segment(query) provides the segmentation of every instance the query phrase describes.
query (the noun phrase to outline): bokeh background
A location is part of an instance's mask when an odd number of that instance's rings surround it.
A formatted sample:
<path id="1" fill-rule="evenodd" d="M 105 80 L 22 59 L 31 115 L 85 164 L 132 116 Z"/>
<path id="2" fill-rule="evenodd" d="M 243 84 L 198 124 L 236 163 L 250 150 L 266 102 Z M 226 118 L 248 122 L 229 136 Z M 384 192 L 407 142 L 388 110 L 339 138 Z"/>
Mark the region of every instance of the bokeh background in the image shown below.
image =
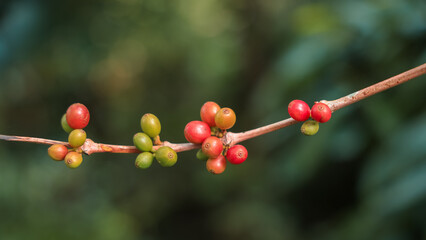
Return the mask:
<path id="1" fill-rule="evenodd" d="M 184 142 L 183 129 L 186 123 L 199 118 L 199 109 L 205 101 L 212 100 L 234 109 L 238 119 L 233 131 L 243 131 L 287 118 L 287 105 L 293 99 L 302 99 L 310 104 L 321 99 L 333 100 L 426 62 L 426 2 L 422 0 L 335 0 L 313 1 L 287 0 L 84 0 L 1 0 L 0 5 L 0 133 L 67 140 L 58 121 L 69 105 L 75 102 L 85 103 L 91 112 L 91 121 L 87 129 L 89 137 L 99 142 L 132 145 L 132 135 L 140 130 L 139 119 L 147 111 L 156 114 L 162 122 L 162 138 L 174 142 Z M 213 239 L 350 239 L 401 240 L 426 238 L 426 80 L 424 76 L 335 112 L 328 124 L 323 124 L 315 137 L 303 137 L 299 131 L 299 124 L 244 142 L 249 151 L 249 159 L 240 166 L 228 166 L 223 175 L 213 176 L 206 171 L 205 164 L 195 158 L 195 151 L 180 153 L 178 162 L 173 168 L 163 168 L 156 164 L 146 171 L 134 168 L 135 154 L 97 154 L 85 157 L 81 168 L 69 170 L 63 163 L 50 160 L 44 145 L 0 141 L 0 238 L 5 239 Z"/>

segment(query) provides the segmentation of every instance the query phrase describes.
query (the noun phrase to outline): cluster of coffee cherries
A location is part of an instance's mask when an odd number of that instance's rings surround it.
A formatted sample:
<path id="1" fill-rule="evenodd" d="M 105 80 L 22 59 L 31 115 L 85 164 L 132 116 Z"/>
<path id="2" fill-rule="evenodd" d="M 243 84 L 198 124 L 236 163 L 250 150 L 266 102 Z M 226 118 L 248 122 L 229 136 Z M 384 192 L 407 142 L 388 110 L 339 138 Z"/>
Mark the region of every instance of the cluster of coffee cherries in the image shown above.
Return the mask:
<path id="1" fill-rule="evenodd" d="M 290 116 L 297 121 L 304 121 L 301 127 L 301 132 L 305 135 L 310 136 L 314 135 L 318 132 L 319 128 L 319 123 L 324 123 L 330 120 L 332 114 L 331 110 L 326 103 L 317 102 L 310 108 L 308 104 L 301 100 L 292 100 L 288 106 L 288 111 Z M 311 121 L 307 119 L 312 118 Z"/>
<path id="2" fill-rule="evenodd" d="M 135 147 L 142 152 L 137 157 L 135 161 L 135 166 L 141 169 L 145 169 L 149 168 L 152 164 L 154 157 L 158 161 L 161 166 L 166 167 L 170 167 L 176 164 L 177 160 L 177 153 L 171 148 L 167 146 L 161 146 L 155 151 L 153 147 L 153 142 L 156 143 L 160 141 L 159 135 L 161 131 L 161 124 L 158 118 L 154 114 L 148 113 L 142 116 L 140 121 L 141 125 L 142 132 L 136 133 L 133 137 L 133 142 Z"/>
<path id="3" fill-rule="evenodd" d="M 65 145 L 59 144 L 55 144 L 48 148 L 48 154 L 53 160 L 60 161 L 64 160 L 65 164 L 70 168 L 76 168 L 81 165 L 83 160 L 81 151 L 79 148 L 85 143 L 87 135 L 83 129 L 88 125 L 90 118 L 90 114 L 86 106 L 80 103 L 76 103 L 69 106 L 69 107 L 64 115 L 62 116 L 61 121 L 62 128 L 69 134 L 68 138 L 68 142 L 72 149 L 68 149 Z"/>
<path id="4" fill-rule="evenodd" d="M 216 103 L 208 100 L 201 108 L 200 115 L 202 121 L 191 121 L 185 126 L 184 133 L 186 140 L 195 144 L 201 144 L 201 148 L 196 155 L 198 159 L 206 161 L 206 167 L 209 172 L 215 174 L 220 174 L 225 171 L 227 160 L 232 164 L 241 164 L 247 159 L 248 153 L 246 148 L 243 145 L 225 146 L 220 138 L 223 137 L 227 130 L 234 126 L 236 120 L 236 116 L 233 110 L 229 108 L 222 108 Z"/>

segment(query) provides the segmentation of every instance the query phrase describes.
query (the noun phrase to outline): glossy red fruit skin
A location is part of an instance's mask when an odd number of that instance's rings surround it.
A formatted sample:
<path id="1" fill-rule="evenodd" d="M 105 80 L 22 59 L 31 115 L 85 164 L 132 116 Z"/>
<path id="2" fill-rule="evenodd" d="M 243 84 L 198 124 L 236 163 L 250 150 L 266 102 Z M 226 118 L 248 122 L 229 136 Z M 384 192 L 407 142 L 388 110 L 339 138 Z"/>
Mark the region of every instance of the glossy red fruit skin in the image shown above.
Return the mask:
<path id="1" fill-rule="evenodd" d="M 314 105 L 311 110 L 311 118 L 321 123 L 324 123 L 330 120 L 332 113 L 332 112 L 328 105 L 327 105 L 323 103 L 319 102 L 315 104 Z"/>
<path id="2" fill-rule="evenodd" d="M 67 110 L 66 115 L 66 119 L 69 126 L 74 129 L 81 129 L 85 128 L 88 124 L 90 119 L 90 114 L 86 106 L 80 103 L 75 103 L 70 106 Z"/>
<path id="3" fill-rule="evenodd" d="M 223 149 L 223 145 L 222 141 L 218 138 L 214 136 L 210 136 L 203 141 L 201 149 L 202 149 L 203 153 L 209 157 L 210 158 L 216 158 L 222 153 Z"/>
<path id="4" fill-rule="evenodd" d="M 244 162 L 247 158 L 248 156 L 248 152 L 246 148 L 244 146 L 240 145 L 235 145 L 228 149 L 228 150 L 226 154 L 226 159 L 232 164 L 240 164 Z"/>
<path id="5" fill-rule="evenodd" d="M 206 123 L 211 127 L 217 126 L 216 125 L 215 120 L 215 116 L 218 111 L 220 110 L 220 106 L 216 103 L 211 101 L 207 101 L 201 108 L 200 113 L 201 120 Z"/>
<path id="6" fill-rule="evenodd" d="M 195 144 L 199 144 L 203 143 L 204 140 L 210 136 L 211 136 L 211 131 L 209 126 L 207 123 L 200 121 L 191 121 L 185 126 L 184 133 L 185 137 L 187 141 Z"/>
<path id="7" fill-rule="evenodd" d="M 206 163 L 206 168 L 210 173 L 215 174 L 220 174 L 224 172 L 226 168 L 226 160 L 224 156 L 222 155 L 220 155 L 216 158 L 212 158 L 207 160 Z"/>
<path id="8" fill-rule="evenodd" d="M 297 121 L 305 121 L 309 119 L 311 112 L 308 104 L 305 102 L 301 100 L 292 100 L 288 106 L 288 112 L 291 117 Z"/>

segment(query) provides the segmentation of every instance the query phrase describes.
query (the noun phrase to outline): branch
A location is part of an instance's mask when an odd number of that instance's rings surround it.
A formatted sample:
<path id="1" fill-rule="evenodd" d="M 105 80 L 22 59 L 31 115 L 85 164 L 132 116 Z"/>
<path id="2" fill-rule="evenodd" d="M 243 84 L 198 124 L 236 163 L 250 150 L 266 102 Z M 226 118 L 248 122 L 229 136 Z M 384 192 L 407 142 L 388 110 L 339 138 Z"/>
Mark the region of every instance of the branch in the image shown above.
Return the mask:
<path id="1" fill-rule="evenodd" d="M 49 144 L 47 145 L 59 144 L 66 145 L 64 146 L 70 147 L 70 145 L 66 142 L 54 140 L 40 138 L 32 137 L 17 136 L 1 135 L 0 133 L 0 140 L 10 141 L 15 142 L 27 142 L 41 144 Z"/>
<path id="2" fill-rule="evenodd" d="M 321 100 L 323 101 L 320 101 L 328 105 L 333 112 L 337 110 L 359 101 L 373 95 L 403 83 L 420 76 L 426 73 L 426 63 L 417 67 L 392 77 L 370 86 L 348 95 L 332 101 Z M 232 145 L 270 132 L 275 131 L 282 128 L 293 125 L 297 123 L 297 121 L 291 118 L 290 118 L 268 125 L 255 129 L 244 132 L 238 133 L 228 133 L 226 137 L 222 142 Z"/>
<path id="3" fill-rule="evenodd" d="M 100 143 L 96 143 L 90 139 L 86 139 L 86 142 L 80 148 L 85 154 L 89 155 L 95 153 L 107 152 L 114 153 L 141 153 L 136 147 L 132 146 L 120 145 L 116 145 Z M 10 141 L 17 142 L 25 142 L 50 145 L 56 144 L 60 144 L 70 148 L 70 145 L 66 142 L 60 141 L 41 138 L 20 136 L 0 135 L 0 140 Z M 190 143 L 186 143 L 176 144 L 165 141 L 160 145 L 153 146 L 153 149 L 156 150 L 162 146 L 168 146 L 172 148 L 177 152 L 187 151 L 201 147 L 195 144 Z"/>
<path id="4" fill-rule="evenodd" d="M 98 143 L 93 142 L 91 139 L 87 139 L 85 143 L 81 148 L 81 150 L 85 153 L 89 155 L 93 153 L 109 152 L 112 153 L 140 153 L 140 152 L 135 146 L 117 145 Z M 201 146 L 194 144 L 190 143 L 186 143 L 176 144 L 165 141 L 161 143 L 163 144 L 153 146 L 153 149 L 156 150 L 162 146 L 168 146 L 175 150 L 176 152 L 180 152 L 187 151 L 198 148 Z"/>
<path id="5" fill-rule="evenodd" d="M 328 105 L 333 112 L 337 110 L 376 94 L 388 89 L 396 86 L 415 78 L 420 76 L 426 73 L 426 63 L 397 75 L 375 84 L 365 88 L 341 98 L 337 99 L 333 101 L 321 101 Z"/>
<path id="6" fill-rule="evenodd" d="M 322 100 L 322 102 L 328 105 L 333 112 L 347 106 L 373 95 L 403 83 L 420 76 L 426 73 L 426 63 L 417 67 L 365 88 L 341 98 L 331 101 Z M 296 124 L 297 120 L 290 118 L 284 120 L 248 131 L 238 133 L 228 132 L 222 138 L 222 142 L 226 145 L 231 146 L 249 139 Z M 115 145 L 100 143 L 96 143 L 90 139 L 87 139 L 84 145 L 80 147 L 81 151 L 88 155 L 95 153 L 107 152 L 110 153 L 139 153 L 140 151 L 133 146 L 119 145 Z M 55 144 L 61 144 L 70 147 L 68 143 L 66 142 L 40 138 L 17 136 L 0 135 L 0 140 L 35 143 L 52 145 Z M 189 143 L 182 143 L 176 144 L 165 141 L 160 144 L 153 147 L 155 151 L 162 146 L 169 146 L 177 152 L 189 151 L 190 150 L 200 148 L 200 145 Z"/>

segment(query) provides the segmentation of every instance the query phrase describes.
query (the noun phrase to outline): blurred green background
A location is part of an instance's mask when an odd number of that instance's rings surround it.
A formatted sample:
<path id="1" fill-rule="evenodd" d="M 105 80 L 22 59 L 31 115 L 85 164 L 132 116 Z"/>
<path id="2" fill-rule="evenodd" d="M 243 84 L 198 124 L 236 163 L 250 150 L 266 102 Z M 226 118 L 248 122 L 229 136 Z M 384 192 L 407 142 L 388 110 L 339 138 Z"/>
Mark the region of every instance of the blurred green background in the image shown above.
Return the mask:
<path id="1" fill-rule="evenodd" d="M 186 123 L 199 118 L 199 109 L 205 101 L 212 100 L 237 112 L 237 124 L 231 131 L 243 131 L 287 118 L 287 105 L 293 99 L 302 99 L 310 104 L 321 99 L 333 100 L 426 62 L 426 2 L 422 0 L 380 0 L 372 1 L 326 0 L 322 1 L 270 0 L 101 0 L 1 0 L 0 5 L 0 133 L 67 140 L 58 122 L 68 106 L 75 102 L 85 103 L 91 112 L 91 122 L 87 128 L 88 136 L 98 142 L 132 145 L 132 135 L 140 130 L 139 121 L 143 113 L 152 112 L 162 121 L 162 138 L 174 142 L 184 142 L 183 129 Z M 156 164 L 144 171 L 134 168 L 135 154 L 97 154 L 85 157 L 82 166 L 75 170 L 67 169 L 64 163 L 50 160 L 44 145 L 0 142 L 0 239 L 313 239 L 369 239 L 382 240 L 426 239 L 426 77 L 424 76 L 335 112 L 328 124 L 322 124 L 316 137 L 303 137 L 299 131 L 300 124 L 244 142 L 250 154 L 248 160 L 240 166 L 228 166 L 223 175 L 213 176 L 206 171 L 204 163 L 197 160 L 194 151 L 179 154 L 178 164 L 171 168 L 163 168 Z"/>

